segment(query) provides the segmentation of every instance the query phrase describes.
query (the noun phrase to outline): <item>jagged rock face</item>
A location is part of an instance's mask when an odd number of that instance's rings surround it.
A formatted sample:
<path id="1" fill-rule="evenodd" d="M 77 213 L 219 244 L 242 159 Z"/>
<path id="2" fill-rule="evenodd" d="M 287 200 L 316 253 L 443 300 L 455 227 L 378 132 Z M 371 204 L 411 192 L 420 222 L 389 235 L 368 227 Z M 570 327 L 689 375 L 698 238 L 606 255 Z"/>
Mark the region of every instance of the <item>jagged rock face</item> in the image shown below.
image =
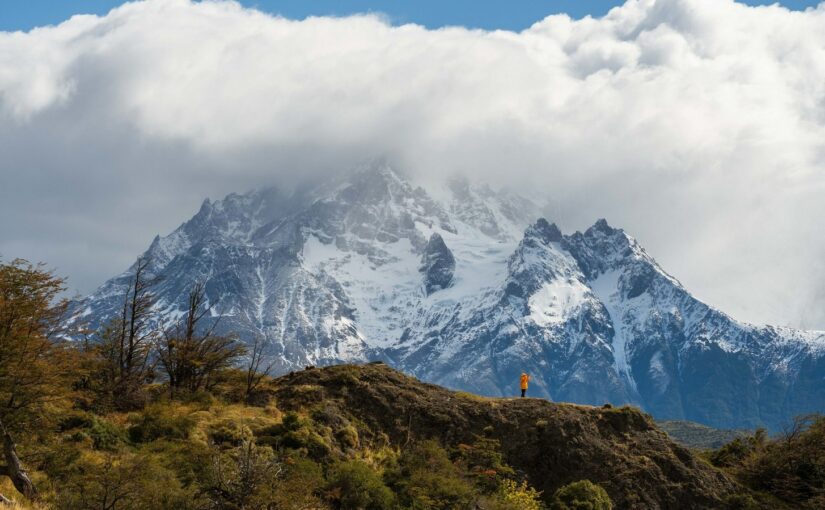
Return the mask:
<path id="1" fill-rule="evenodd" d="M 487 395 L 515 395 L 522 370 L 533 375 L 528 395 L 582 403 L 634 403 L 662 419 L 687 419 L 722 428 L 765 426 L 776 430 L 793 415 L 825 410 L 825 336 L 821 333 L 743 324 L 695 299 L 628 235 L 600 220 L 586 231 L 565 235 L 553 224 L 538 218 L 538 206 L 513 194 L 458 181 L 434 194 L 412 186 L 387 166 L 375 166 L 326 186 L 290 193 L 269 189 L 205 202 L 197 214 L 168 236 L 156 238 L 145 254 L 152 259 L 152 271 L 163 279 L 155 289 L 158 311 L 170 321 L 181 314 L 192 282 L 205 281 L 212 316 L 220 319 L 220 330 L 237 332 L 245 342 L 262 336 L 279 373 L 300 367 L 379 358 L 426 380 Z M 75 320 L 88 320 L 92 327 L 116 315 L 130 277 L 127 270 L 75 305 Z"/>
<path id="2" fill-rule="evenodd" d="M 438 233 L 433 233 L 424 249 L 420 270 L 423 274 L 425 291 L 428 296 L 434 292 L 448 288 L 452 282 L 456 265 L 455 258 Z"/>

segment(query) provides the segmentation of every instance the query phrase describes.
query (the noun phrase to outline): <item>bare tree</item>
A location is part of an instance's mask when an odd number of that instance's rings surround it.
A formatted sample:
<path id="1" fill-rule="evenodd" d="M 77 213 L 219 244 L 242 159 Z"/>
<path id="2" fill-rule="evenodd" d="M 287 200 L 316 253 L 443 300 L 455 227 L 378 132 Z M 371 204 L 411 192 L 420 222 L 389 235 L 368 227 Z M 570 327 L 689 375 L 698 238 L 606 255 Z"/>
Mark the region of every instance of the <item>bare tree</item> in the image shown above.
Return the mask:
<path id="1" fill-rule="evenodd" d="M 249 359 L 246 372 L 246 380 L 245 399 L 248 403 L 257 389 L 265 378 L 269 376 L 274 366 L 274 361 L 264 365 L 264 346 L 263 337 L 256 335 L 255 339 Z"/>
<path id="2" fill-rule="evenodd" d="M 217 319 L 206 329 L 201 327 L 203 320 L 209 311 L 204 285 L 200 282 L 194 284 L 188 296 L 187 311 L 183 320 L 164 334 L 159 340 L 157 347 L 158 359 L 168 379 L 170 391 L 173 397 L 176 391 L 181 390 L 192 392 L 209 388 L 216 374 L 229 366 L 244 353 L 244 347 L 231 336 L 216 335 L 215 330 L 218 324 Z"/>
<path id="3" fill-rule="evenodd" d="M 104 362 L 103 372 L 106 390 L 114 406 L 120 409 L 130 409 L 140 404 L 142 387 L 153 378 L 151 350 L 158 335 L 157 318 L 154 312 L 155 297 L 151 290 L 159 280 L 150 276 L 148 269 L 150 262 L 148 258 L 141 257 L 136 261 L 134 274 L 124 298 L 121 315 L 106 327 L 102 333 L 102 341 L 99 348 Z"/>
<path id="4" fill-rule="evenodd" d="M 149 507 L 142 505 L 144 499 L 151 499 L 151 495 L 147 498 L 147 486 L 154 481 L 151 463 L 137 455 L 116 455 L 105 453 L 102 464 L 86 465 L 82 476 L 73 477 L 68 480 L 60 493 L 60 507 L 81 510 L 115 510 Z"/>
<path id="5" fill-rule="evenodd" d="M 226 453 L 215 449 L 208 475 L 209 480 L 204 489 L 210 501 L 212 508 L 233 508 L 256 509 L 270 508 L 261 492 L 272 487 L 283 471 L 283 464 L 278 456 L 269 447 L 256 445 L 253 440 L 244 440 L 241 445 Z"/>

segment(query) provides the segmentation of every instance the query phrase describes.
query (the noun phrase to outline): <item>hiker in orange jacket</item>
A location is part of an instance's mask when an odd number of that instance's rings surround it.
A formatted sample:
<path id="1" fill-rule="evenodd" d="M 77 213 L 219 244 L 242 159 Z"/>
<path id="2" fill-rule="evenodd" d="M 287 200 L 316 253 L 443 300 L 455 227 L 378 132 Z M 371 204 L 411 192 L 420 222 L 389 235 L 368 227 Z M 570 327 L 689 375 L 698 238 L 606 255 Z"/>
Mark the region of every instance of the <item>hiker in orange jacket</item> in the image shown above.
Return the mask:
<path id="1" fill-rule="evenodd" d="M 530 377 L 527 373 L 523 372 L 521 375 L 520 379 L 521 395 L 522 398 L 525 397 L 526 392 L 528 388 L 528 384 Z"/>

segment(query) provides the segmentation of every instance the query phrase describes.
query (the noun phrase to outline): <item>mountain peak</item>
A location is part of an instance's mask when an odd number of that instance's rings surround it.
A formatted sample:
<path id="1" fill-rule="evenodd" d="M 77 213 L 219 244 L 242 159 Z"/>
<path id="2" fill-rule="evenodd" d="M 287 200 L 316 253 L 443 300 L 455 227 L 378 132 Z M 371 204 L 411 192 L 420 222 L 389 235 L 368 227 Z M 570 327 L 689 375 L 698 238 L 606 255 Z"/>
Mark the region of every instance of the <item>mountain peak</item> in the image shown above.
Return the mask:
<path id="1" fill-rule="evenodd" d="M 612 235 L 616 230 L 611 227 L 608 223 L 606 219 L 600 217 L 591 228 L 592 229 L 607 235 Z"/>
<path id="2" fill-rule="evenodd" d="M 267 354 L 280 374 L 300 367 L 379 358 L 434 382 L 491 395 L 514 394 L 522 370 L 534 375 L 530 390 L 534 396 L 592 404 L 632 402 L 663 418 L 691 419 L 722 427 L 776 426 L 789 415 L 815 411 L 809 403 L 825 401 L 825 390 L 811 385 L 809 398 L 786 406 L 787 390 L 799 381 L 821 380 L 825 372 L 825 358 L 797 333 L 743 325 L 701 303 L 659 268 L 634 239 L 601 219 L 583 233 L 564 234 L 516 195 L 465 181 L 437 190 L 439 201 L 422 188 L 414 188 L 387 164 L 373 164 L 331 182 L 290 194 L 262 190 L 205 202 L 200 212 L 171 234 L 154 240 L 149 251 L 163 280 L 155 290 L 161 314 L 174 314 L 184 309 L 189 285 L 203 280 L 213 313 L 221 318 L 221 333 L 236 332 L 242 339 L 265 338 Z M 108 282 L 78 306 L 76 314 L 103 322 L 119 313 L 129 272 Z M 731 410 L 727 416 L 709 410 L 722 408 Z M 754 395 L 776 395 L 764 402 Z"/>
<path id="3" fill-rule="evenodd" d="M 405 185 L 409 185 L 402 173 L 392 166 L 388 161 L 382 159 L 376 160 L 355 168 L 350 174 L 350 178 L 360 181 L 365 178 L 373 178 Z"/>
<path id="4" fill-rule="evenodd" d="M 453 254 L 449 249 L 441 236 L 437 233 L 433 233 L 426 245 L 422 257 L 422 264 L 420 270 L 424 275 L 424 282 L 427 296 L 439 290 L 448 288 L 452 283 L 454 275 L 456 262 Z"/>
<path id="5" fill-rule="evenodd" d="M 530 236 L 537 237 L 546 243 L 562 241 L 563 237 L 561 232 L 555 223 L 550 223 L 544 218 L 540 218 L 526 230 L 525 235 Z"/>

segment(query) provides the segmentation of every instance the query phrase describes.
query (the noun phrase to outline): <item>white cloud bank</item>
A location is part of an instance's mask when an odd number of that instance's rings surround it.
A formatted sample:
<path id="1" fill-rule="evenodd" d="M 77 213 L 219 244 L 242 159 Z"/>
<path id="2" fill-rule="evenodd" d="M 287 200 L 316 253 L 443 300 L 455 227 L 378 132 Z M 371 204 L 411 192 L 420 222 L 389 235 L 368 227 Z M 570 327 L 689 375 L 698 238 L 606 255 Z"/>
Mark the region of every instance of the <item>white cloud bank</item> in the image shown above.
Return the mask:
<path id="1" fill-rule="evenodd" d="M 659 262 L 701 298 L 745 320 L 825 329 L 825 5 L 799 13 L 776 7 L 749 7 L 726 0 L 631 0 L 600 19 L 551 16 L 520 33 L 453 28 L 430 30 L 415 25 L 391 26 L 375 15 L 290 21 L 242 8 L 234 3 L 151 0 L 124 5 L 103 17 L 77 16 L 57 26 L 0 35 L 0 254 L 48 261 L 84 292 L 129 264 L 156 233 L 166 233 L 194 212 L 202 198 L 293 179 L 299 173 L 342 170 L 362 159 L 384 154 L 422 178 L 458 171 L 541 194 L 553 203 L 550 217 L 568 231 L 585 227 L 600 216 L 638 237 Z"/>

